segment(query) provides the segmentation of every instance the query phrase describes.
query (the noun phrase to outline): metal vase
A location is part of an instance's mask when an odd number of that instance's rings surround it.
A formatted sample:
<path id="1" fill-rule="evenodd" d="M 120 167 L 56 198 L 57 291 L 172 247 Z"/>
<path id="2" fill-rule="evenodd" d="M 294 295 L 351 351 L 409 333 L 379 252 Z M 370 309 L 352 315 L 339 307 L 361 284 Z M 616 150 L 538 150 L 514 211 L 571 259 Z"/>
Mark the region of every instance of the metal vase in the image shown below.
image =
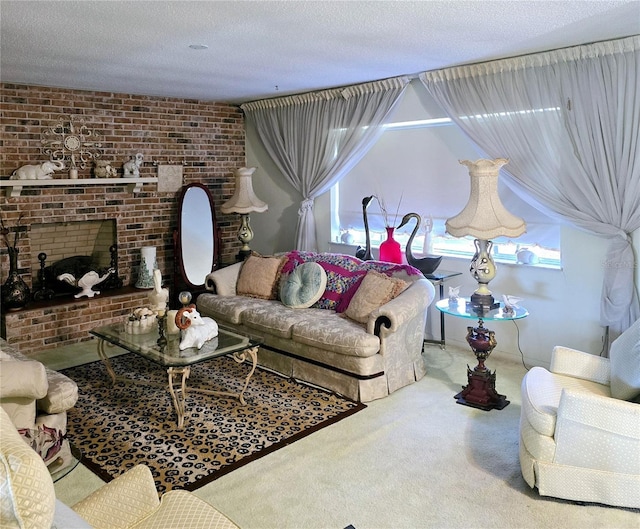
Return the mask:
<path id="1" fill-rule="evenodd" d="M 30 290 L 28 286 L 18 273 L 18 248 L 10 247 L 8 249 L 10 267 L 8 278 L 2 286 L 1 298 L 3 310 L 17 310 L 25 307 L 30 299 Z"/>

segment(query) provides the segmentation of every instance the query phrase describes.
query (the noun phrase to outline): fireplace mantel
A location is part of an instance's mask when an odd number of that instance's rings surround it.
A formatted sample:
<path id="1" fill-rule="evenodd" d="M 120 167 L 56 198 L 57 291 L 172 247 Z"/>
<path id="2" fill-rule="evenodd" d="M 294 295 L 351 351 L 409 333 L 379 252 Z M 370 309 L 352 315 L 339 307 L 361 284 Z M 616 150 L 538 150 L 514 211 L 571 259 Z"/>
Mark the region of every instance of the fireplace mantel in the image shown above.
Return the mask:
<path id="1" fill-rule="evenodd" d="M 0 188 L 6 188 L 6 197 L 20 197 L 23 187 L 65 186 L 94 185 L 127 185 L 130 193 L 135 194 L 141 191 L 143 184 L 148 183 L 158 183 L 158 177 L 124 177 L 122 178 L 102 178 L 80 179 L 59 179 L 55 178 L 40 180 L 0 180 Z"/>

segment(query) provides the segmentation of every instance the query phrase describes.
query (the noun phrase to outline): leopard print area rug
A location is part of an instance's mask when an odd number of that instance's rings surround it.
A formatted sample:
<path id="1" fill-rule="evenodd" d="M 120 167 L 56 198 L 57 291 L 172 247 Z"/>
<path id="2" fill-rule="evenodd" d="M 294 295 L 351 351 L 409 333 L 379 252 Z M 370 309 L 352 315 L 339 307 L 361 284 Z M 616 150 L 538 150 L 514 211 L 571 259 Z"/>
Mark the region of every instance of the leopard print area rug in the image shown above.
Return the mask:
<path id="1" fill-rule="evenodd" d="M 160 493 L 174 489 L 194 490 L 244 465 L 357 412 L 367 406 L 257 368 L 244 395 L 247 404 L 243 406 L 237 398 L 212 396 L 190 392 L 188 388 L 240 391 L 250 367 L 249 363 L 239 364 L 229 357 L 222 357 L 192 366 L 187 388 L 186 410 L 183 430 L 177 427 L 177 418 L 167 386 L 167 374 L 165 369 L 134 354 L 127 354 L 110 360 L 117 375 L 149 384 L 141 385 L 118 381 L 113 387 L 103 363 L 97 362 L 67 369 L 62 371 L 79 385 L 79 401 L 68 413 L 67 437 L 83 452 L 82 463 L 103 479 L 109 481 L 141 462 L 150 467 Z"/>

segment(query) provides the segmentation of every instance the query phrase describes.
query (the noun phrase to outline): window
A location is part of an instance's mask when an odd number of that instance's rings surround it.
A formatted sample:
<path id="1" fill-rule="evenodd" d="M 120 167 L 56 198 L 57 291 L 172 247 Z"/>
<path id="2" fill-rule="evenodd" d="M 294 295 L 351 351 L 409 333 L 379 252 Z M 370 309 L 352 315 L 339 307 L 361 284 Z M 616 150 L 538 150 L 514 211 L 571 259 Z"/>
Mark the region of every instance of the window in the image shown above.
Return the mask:
<path id="1" fill-rule="evenodd" d="M 450 119 L 441 117 L 427 117 L 417 120 L 398 120 L 388 125 L 376 144 L 349 174 L 344 177 L 331 191 L 332 222 L 331 237 L 334 243 L 365 245 L 362 199 L 370 194 L 381 197 L 386 208 L 389 225 L 398 226 L 404 213 L 415 212 L 423 218 L 412 245 L 413 253 L 418 256 L 427 253 L 470 259 L 475 252 L 473 238 L 455 238 L 445 232 L 445 221 L 463 210 L 469 196 L 469 176 L 467 167 L 459 164 L 459 160 L 466 159 L 474 160 L 481 157 L 473 144 Z M 528 231 L 516 239 L 498 238 L 494 240 L 494 260 L 504 262 L 521 263 L 557 268 L 561 267 L 560 244 L 560 225 L 519 198 L 500 179 L 499 194 L 506 208 L 526 221 Z M 372 246 L 377 247 L 386 238 L 385 219 L 375 198 L 367 209 Z M 415 226 L 414 221 L 396 232 L 395 238 L 405 247 Z M 425 113 L 424 104 L 414 101 L 412 114 Z M 402 101 L 400 105 L 407 106 L 413 102 Z"/>

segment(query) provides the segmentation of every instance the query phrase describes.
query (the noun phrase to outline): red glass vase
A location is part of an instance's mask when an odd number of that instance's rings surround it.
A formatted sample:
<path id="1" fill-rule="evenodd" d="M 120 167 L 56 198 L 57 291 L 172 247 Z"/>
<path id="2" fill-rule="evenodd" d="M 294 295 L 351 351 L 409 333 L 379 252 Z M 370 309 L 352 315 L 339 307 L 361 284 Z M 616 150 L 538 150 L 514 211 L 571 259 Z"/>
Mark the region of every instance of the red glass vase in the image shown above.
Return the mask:
<path id="1" fill-rule="evenodd" d="M 386 227 L 387 235 L 387 239 L 381 243 L 379 249 L 380 257 L 380 261 L 402 264 L 402 254 L 401 245 L 393 238 L 395 227 Z"/>

